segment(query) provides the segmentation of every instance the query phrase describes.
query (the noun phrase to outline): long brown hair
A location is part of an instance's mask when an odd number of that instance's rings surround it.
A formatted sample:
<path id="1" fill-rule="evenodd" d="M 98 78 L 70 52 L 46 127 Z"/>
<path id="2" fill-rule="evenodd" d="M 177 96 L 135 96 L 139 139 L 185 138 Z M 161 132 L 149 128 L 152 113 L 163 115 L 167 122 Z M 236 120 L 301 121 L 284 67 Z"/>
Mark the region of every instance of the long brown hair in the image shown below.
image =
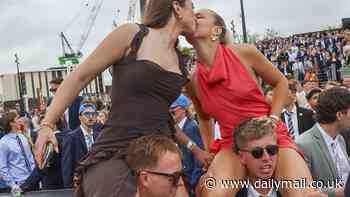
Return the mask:
<path id="1" fill-rule="evenodd" d="M 160 28 L 165 26 L 169 21 L 171 17 L 173 12 L 173 8 L 172 3 L 175 1 L 179 2 L 180 6 L 184 7 L 186 0 L 148 0 L 145 10 L 145 14 L 143 18 L 143 23 L 147 26 L 153 28 Z"/>

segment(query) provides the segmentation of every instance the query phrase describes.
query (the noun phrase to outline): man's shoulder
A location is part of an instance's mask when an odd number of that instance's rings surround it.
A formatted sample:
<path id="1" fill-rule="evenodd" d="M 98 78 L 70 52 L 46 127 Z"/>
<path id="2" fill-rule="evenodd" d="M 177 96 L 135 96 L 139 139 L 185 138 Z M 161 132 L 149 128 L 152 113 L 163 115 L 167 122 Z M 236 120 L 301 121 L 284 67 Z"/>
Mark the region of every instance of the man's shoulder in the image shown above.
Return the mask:
<path id="1" fill-rule="evenodd" d="M 317 128 L 316 125 L 310 129 L 306 131 L 298 137 L 297 136 L 296 143 L 299 145 L 304 145 L 313 144 L 315 142 L 314 137 L 315 132 Z"/>

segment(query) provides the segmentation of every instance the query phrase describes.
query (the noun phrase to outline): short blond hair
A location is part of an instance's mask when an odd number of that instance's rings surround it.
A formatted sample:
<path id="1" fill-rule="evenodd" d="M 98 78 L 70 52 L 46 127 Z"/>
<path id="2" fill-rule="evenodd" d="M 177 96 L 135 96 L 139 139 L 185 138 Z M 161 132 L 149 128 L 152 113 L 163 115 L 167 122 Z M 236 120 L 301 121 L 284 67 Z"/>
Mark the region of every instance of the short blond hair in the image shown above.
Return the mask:
<path id="1" fill-rule="evenodd" d="M 150 135 L 148 136 L 140 137 L 132 142 L 129 147 L 127 156 L 126 160 L 129 167 L 134 173 L 139 173 L 139 171 L 147 169 L 152 169 L 157 167 L 158 161 L 162 155 L 169 151 L 170 152 L 178 154 L 181 159 L 181 152 L 176 143 L 171 139 L 165 136 L 157 135 Z"/>
<path id="2" fill-rule="evenodd" d="M 234 143 L 234 147 L 233 148 L 236 153 L 241 149 L 246 146 L 247 143 L 254 140 L 258 140 L 268 135 L 275 135 L 276 137 L 275 130 L 276 126 L 275 125 L 270 118 L 266 117 L 259 117 L 255 118 L 251 118 L 243 121 L 234 129 L 233 139 Z"/>

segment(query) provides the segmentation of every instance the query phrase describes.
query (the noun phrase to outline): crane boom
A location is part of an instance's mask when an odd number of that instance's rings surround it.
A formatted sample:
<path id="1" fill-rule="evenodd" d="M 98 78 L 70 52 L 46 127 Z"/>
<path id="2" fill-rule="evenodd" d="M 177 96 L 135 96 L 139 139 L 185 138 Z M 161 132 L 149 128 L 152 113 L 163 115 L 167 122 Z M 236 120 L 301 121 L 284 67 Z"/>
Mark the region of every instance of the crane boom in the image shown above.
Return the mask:
<path id="1" fill-rule="evenodd" d="M 95 0 L 95 2 L 92 7 L 90 13 L 90 14 L 88 18 L 87 25 L 86 25 L 84 30 L 77 45 L 77 50 L 76 48 L 77 53 L 81 53 L 81 50 L 85 43 L 88 37 L 95 22 L 98 14 L 101 8 L 102 4 L 104 0 Z"/>

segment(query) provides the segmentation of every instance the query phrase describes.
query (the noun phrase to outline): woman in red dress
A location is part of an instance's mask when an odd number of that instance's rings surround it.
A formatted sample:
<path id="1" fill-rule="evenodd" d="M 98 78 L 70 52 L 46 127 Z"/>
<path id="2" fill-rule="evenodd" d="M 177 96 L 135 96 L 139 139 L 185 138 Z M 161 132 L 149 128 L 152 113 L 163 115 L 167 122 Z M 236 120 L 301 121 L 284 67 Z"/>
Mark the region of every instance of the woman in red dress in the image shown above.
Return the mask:
<path id="1" fill-rule="evenodd" d="M 217 154 L 208 171 L 207 176 L 215 177 L 217 181 L 224 179 L 244 179 L 246 176 L 245 168 L 239 163 L 238 156 L 232 152 L 233 132 L 233 128 L 241 121 L 250 117 L 269 116 L 276 124 L 276 129 L 280 151 L 278 163 L 274 178 L 278 180 L 301 180 L 305 177 L 307 181 L 313 181 L 306 164 L 293 141 L 289 135 L 286 127 L 279 119 L 284 104 L 288 94 L 287 81 L 279 71 L 253 46 L 244 44 L 240 45 L 225 43 L 225 37 L 226 33 L 225 24 L 222 18 L 213 11 L 205 9 L 200 11 L 196 14 L 197 22 L 197 31 L 193 36 L 187 38 L 196 50 L 198 61 L 196 70 L 192 77 L 191 83 L 188 87 L 188 91 L 192 99 L 198 113 L 202 137 L 205 143 L 206 147 Z M 228 189 L 220 188 L 219 183 L 217 188 L 210 190 L 206 190 L 200 185 L 199 196 L 234 196 L 239 189 Z M 261 88 L 258 84 L 258 78 L 260 78 L 269 84 L 274 88 L 274 96 L 271 106 L 266 102 Z M 302 196 L 312 190 L 304 189 L 290 189 L 282 189 L 283 196 L 292 197 L 297 197 Z M 221 139 L 213 141 L 213 126 L 211 118 L 217 120 L 221 128 Z"/>

